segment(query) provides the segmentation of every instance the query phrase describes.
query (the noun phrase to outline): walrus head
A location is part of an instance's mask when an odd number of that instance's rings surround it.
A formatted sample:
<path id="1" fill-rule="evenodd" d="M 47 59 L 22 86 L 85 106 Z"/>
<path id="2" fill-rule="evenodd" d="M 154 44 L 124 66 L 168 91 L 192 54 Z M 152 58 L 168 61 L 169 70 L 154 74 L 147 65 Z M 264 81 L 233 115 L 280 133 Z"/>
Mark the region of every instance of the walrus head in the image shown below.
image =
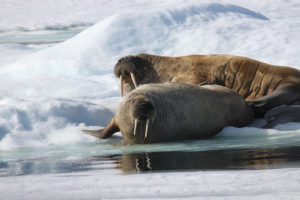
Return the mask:
<path id="1" fill-rule="evenodd" d="M 131 55 L 120 58 L 114 68 L 114 73 L 116 77 L 120 78 L 121 94 L 122 98 L 124 94 L 124 90 L 127 93 L 132 90 L 136 88 L 141 84 L 157 82 L 154 80 L 158 80 L 158 78 L 157 74 L 153 68 L 151 63 L 149 60 L 145 59 L 138 55 Z"/>
<path id="2" fill-rule="evenodd" d="M 124 137 L 129 141 L 135 141 L 131 143 L 144 143 L 148 136 L 150 123 L 156 121 L 155 116 L 157 116 L 157 109 L 153 103 L 151 102 L 151 98 L 147 98 L 147 96 L 143 95 L 129 95 L 124 98 L 119 109 L 120 109 L 118 116 L 118 120 L 121 131 Z"/>
<path id="3" fill-rule="evenodd" d="M 153 118 L 155 111 L 154 105 L 146 98 L 142 96 L 138 97 L 136 97 L 130 101 L 131 105 L 131 116 L 133 117 L 134 121 L 134 136 L 136 135 L 138 123 L 141 123 L 145 125 L 145 129 L 144 136 L 145 140 L 147 138 L 149 129 L 149 125 L 151 118 Z"/>

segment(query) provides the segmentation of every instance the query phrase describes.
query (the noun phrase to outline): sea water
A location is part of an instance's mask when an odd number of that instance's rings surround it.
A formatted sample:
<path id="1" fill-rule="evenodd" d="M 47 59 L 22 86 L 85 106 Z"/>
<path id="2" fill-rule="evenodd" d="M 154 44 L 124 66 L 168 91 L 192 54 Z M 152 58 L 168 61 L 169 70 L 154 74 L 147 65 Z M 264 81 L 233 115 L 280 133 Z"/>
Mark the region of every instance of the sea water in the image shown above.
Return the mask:
<path id="1" fill-rule="evenodd" d="M 96 199 L 103 198 L 144 199 L 148 198 L 155 199 L 173 198 L 178 199 L 213 199 L 220 198 L 239 199 L 290 198 L 299 196 L 299 161 L 300 123 L 290 123 L 279 125 L 270 130 L 260 128 L 266 121 L 258 119 L 245 128 L 226 127 L 217 135 L 210 139 L 151 145 L 137 145 L 122 147 L 117 144 L 122 140 L 120 132 L 110 138 L 102 141 L 82 133 L 82 129 L 102 129 L 112 117 L 120 101 L 119 80 L 113 76 L 113 66 L 121 56 L 138 53 L 150 53 L 171 56 L 194 54 L 225 53 L 249 57 L 273 64 L 291 66 L 299 69 L 300 63 L 298 56 L 300 52 L 299 44 L 300 18 L 299 14 L 300 4 L 296 2 L 286 2 L 281 0 L 261 2 L 225 1 L 218 3 L 191 1 L 157 1 L 153 3 L 129 1 L 88 1 L 84 4 L 74 1 L 62 1 L 58 4 L 50 0 L 37 8 L 33 0 L 25 5 L 17 0 L 3 3 L 5 9 L 0 15 L 8 20 L 0 21 L 0 163 L 0 192 L 3 199 Z"/>

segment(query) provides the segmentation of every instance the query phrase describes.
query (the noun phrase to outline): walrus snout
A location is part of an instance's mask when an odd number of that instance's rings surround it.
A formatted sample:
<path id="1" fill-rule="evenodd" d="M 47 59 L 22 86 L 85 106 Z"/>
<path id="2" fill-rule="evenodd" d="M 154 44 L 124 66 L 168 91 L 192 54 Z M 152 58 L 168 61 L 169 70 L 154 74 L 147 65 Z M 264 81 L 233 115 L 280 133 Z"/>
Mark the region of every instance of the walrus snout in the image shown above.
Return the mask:
<path id="1" fill-rule="evenodd" d="M 114 73 L 116 77 L 120 77 L 125 75 L 129 75 L 131 73 L 135 73 L 136 69 L 136 65 L 134 56 L 125 56 L 127 57 L 122 57 L 117 63 L 114 68 Z"/>
<path id="2" fill-rule="evenodd" d="M 117 63 L 114 68 L 114 73 L 116 77 L 120 78 L 121 94 L 122 98 L 123 97 L 123 93 L 124 83 L 127 84 L 131 84 L 134 86 L 133 89 L 137 88 L 139 84 L 141 81 L 141 77 L 144 77 L 145 73 L 145 71 L 148 65 L 145 61 L 140 58 L 136 56 L 129 55 L 129 56 L 122 57 Z"/>
<path id="3" fill-rule="evenodd" d="M 136 73 L 136 65 L 134 56 L 128 56 L 121 58 L 115 66 L 114 71 L 116 77 L 120 78 L 121 95 L 123 98 L 124 82 L 126 83 L 133 84 L 136 89 L 138 86 L 135 73 Z"/>
<path id="4" fill-rule="evenodd" d="M 138 119 L 140 121 L 146 121 L 146 120 L 151 118 L 154 114 L 155 110 L 153 104 L 148 100 L 144 98 L 136 98 L 131 101 L 132 107 L 132 116 L 134 119 Z"/>
<path id="5" fill-rule="evenodd" d="M 153 105 L 149 100 L 144 97 L 138 97 L 134 98 L 130 101 L 131 105 L 131 115 L 134 119 L 134 135 L 135 137 L 137 130 L 138 123 L 145 124 L 145 128 L 144 139 L 146 139 L 148 135 L 149 126 L 151 118 L 153 118 L 154 112 L 155 114 L 155 109 Z"/>

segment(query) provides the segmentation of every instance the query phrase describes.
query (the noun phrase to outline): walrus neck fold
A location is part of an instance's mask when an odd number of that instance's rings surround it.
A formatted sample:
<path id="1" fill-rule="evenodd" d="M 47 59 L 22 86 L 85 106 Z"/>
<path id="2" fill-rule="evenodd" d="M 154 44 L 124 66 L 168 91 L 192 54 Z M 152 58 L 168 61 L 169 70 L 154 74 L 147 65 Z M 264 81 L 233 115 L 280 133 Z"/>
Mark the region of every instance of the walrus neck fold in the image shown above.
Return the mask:
<path id="1" fill-rule="evenodd" d="M 176 118 L 178 118 L 178 116 L 173 116 L 177 114 L 171 112 L 176 108 L 176 105 L 173 105 L 173 101 L 168 98 L 165 98 L 165 96 L 163 96 L 157 93 L 153 92 L 154 93 L 150 92 L 147 95 L 147 97 L 151 102 L 153 106 L 155 111 L 152 116 L 151 121 L 152 119 L 152 123 L 154 123 L 159 127 L 161 128 L 165 126 L 166 118 L 171 115 Z"/>
<path id="2" fill-rule="evenodd" d="M 145 73 L 144 81 L 142 82 L 147 83 L 152 83 L 159 82 L 157 83 L 167 82 L 171 82 L 172 78 L 175 76 L 176 70 L 172 69 L 174 66 L 169 64 L 168 57 L 162 56 L 153 55 L 149 54 L 138 54 L 137 56 L 141 58 L 142 59 L 147 61 L 147 63 L 151 63 L 150 67 L 147 67 L 148 71 L 147 76 Z M 166 67 L 168 67 L 168 73 L 163 73 L 166 71 Z M 153 77 L 149 77 L 149 74 L 152 74 Z M 151 78 L 151 81 L 147 79 Z"/>

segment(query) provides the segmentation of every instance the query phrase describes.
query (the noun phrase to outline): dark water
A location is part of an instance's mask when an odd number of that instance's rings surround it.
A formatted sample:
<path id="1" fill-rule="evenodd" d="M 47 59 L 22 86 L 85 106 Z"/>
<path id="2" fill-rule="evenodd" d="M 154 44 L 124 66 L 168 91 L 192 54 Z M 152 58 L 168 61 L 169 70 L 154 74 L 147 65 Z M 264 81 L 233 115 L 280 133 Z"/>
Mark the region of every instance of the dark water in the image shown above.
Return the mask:
<path id="1" fill-rule="evenodd" d="M 287 147 L 283 148 L 265 149 L 223 150 L 192 152 L 161 152 L 123 155 L 120 157 L 116 157 L 116 161 L 118 168 L 125 172 L 154 171 L 172 171 L 185 170 L 183 171 L 192 170 L 217 170 L 240 169 L 268 169 L 272 168 L 295 167 L 300 166 L 300 147 Z"/>
<path id="2" fill-rule="evenodd" d="M 0 31 L 0 44 L 21 44 L 26 45 L 35 44 L 39 44 L 58 43 L 66 40 L 74 36 L 80 32 L 84 30 L 92 24 L 83 24 L 81 25 L 75 26 L 57 27 L 49 28 L 38 30 L 31 30 L 9 31 Z"/>
<path id="3" fill-rule="evenodd" d="M 150 152 L 148 153 L 132 153 L 101 156 L 95 156 L 77 159 L 29 159 L 13 161 L 5 161 L 0 162 L 0 176 L 10 176 L 34 174 L 40 174 L 71 173 L 95 170 L 107 171 L 111 174 L 111 169 L 118 173 L 166 172 L 176 171 L 215 170 L 237 170 L 250 169 L 257 170 L 264 169 L 287 168 L 291 167 L 296 168 L 300 167 L 300 146 L 287 147 L 263 149 L 229 149 L 223 150 L 195 151 Z"/>

